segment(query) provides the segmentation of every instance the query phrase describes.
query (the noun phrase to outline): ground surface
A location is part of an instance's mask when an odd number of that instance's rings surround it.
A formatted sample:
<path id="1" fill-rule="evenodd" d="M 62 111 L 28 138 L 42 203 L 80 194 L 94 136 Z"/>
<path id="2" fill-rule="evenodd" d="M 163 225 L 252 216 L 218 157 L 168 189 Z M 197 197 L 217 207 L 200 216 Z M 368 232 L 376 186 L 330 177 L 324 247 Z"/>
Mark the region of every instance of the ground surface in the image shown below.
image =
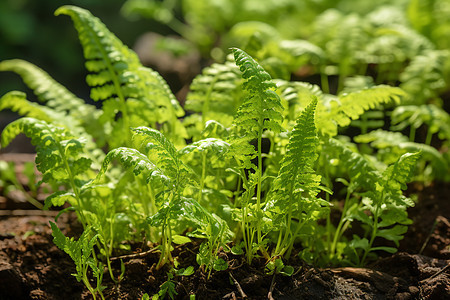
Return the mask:
<path id="1" fill-rule="evenodd" d="M 213 272 L 209 280 L 195 262 L 195 254 L 198 243 L 190 243 L 175 248 L 174 255 L 180 263 L 180 267 L 194 266 L 196 270 L 192 276 L 176 276 L 174 280 L 177 293 L 176 299 L 189 299 L 189 295 L 195 294 L 198 299 L 450 299 L 450 192 L 449 184 L 436 184 L 426 187 L 412 183 L 407 192 L 418 194 L 418 204 L 408 212 L 413 221 L 397 254 L 381 258 L 366 268 L 338 268 L 324 269 L 314 268 L 295 260 L 289 263 L 296 269 L 292 277 L 265 275 L 263 262 L 257 262 L 251 266 L 246 265 L 241 257 L 223 253 L 231 268 L 225 271 Z M 70 258 L 53 244 L 49 223 L 58 212 L 36 210 L 18 197 L 2 197 L 4 191 L 0 191 L 0 299 L 91 299 L 90 293 L 70 274 L 76 271 Z M 126 269 L 124 280 L 115 285 L 106 273 L 104 277 L 105 295 L 107 299 L 139 299 L 144 292 L 152 296 L 166 279 L 167 269 L 155 270 L 159 254 L 150 252 L 144 255 L 129 256 L 123 259 Z M 76 235 L 80 228 L 73 215 L 64 214 L 57 223 L 66 235 Z M 143 252 L 149 249 L 146 245 L 134 245 L 134 252 Z M 119 260 L 113 260 L 114 274 L 119 274 Z"/>

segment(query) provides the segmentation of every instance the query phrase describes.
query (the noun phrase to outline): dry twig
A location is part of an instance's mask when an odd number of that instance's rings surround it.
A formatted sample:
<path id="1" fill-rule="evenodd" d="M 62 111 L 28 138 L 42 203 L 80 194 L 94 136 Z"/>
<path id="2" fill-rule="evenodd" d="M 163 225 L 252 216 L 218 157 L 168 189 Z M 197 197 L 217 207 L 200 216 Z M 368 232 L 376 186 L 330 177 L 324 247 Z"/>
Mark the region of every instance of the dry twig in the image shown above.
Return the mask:
<path id="1" fill-rule="evenodd" d="M 245 299 L 247 299 L 247 295 L 245 293 L 242 289 L 242 288 L 239 283 L 234 277 L 231 272 L 229 274 L 234 283 L 242 297 Z"/>

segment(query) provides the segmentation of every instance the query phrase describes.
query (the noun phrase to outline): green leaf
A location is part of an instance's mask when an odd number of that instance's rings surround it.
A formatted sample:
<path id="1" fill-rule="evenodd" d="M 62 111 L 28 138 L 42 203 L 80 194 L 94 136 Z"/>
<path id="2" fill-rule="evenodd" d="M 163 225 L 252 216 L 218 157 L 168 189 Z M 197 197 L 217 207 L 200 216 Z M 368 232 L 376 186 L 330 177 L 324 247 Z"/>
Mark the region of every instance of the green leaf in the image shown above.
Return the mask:
<path id="1" fill-rule="evenodd" d="M 213 265 L 213 269 L 216 271 L 222 271 L 227 269 L 228 267 L 228 263 L 224 260 L 221 258 L 217 258 L 216 260 L 215 258 Z"/>
<path id="2" fill-rule="evenodd" d="M 193 266 L 190 266 L 185 269 L 183 268 L 181 269 L 176 271 L 176 275 L 181 276 L 189 276 L 193 274 L 194 274 L 194 270 Z"/>
<path id="3" fill-rule="evenodd" d="M 179 235 L 175 235 L 173 236 L 172 237 L 172 242 L 179 245 L 185 244 L 191 242 L 191 239 L 188 237 Z"/>
<path id="4" fill-rule="evenodd" d="M 294 272 L 294 268 L 291 266 L 284 266 L 284 267 L 279 273 L 286 276 L 292 276 Z"/>
<path id="5" fill-rule="evenodd" d="M 62 85 L 57 82 L 44 71 L 38 67 L 26 61 L 18 59 L 0 61 L 0 71 L 11 71 L 16 73 L 21 76 L 24 82 L 29 88 L 33 90 L 39 101 L 44 103 L 56 112 L 62 112 L 67 113 L 73 118 L 79 121 L 86 119 L 91 119 L 88 115 L 98 116 L 97 109 L 92 105 L 86 104 L 85 101 L 77 97 L 69 91 Z M 28 115 L 32 117 L 36 116 Z"/>
<path id="6" fill-rule="evenodd" d="M 374 247 L 369 250 L 372 251 L 385 251 L 392 254 L 397 252 L 397 248 L 382 246 L 380 247 Z"/>
<path id="7" fill-rule="evenodd" d="M 54 237 L 53 241 L 57 247 L 61 250 L 65 251 L 66 245 L 68 242 L 68 240 L 60 230 L 56 224 L 50 221 L 50 223 L 52 231 L 52 236 Z"/>
<path id="8" fill-rule="evenodd" d="M 330 101 L 325 105 L 319 105 L 317 115 L 317 124 L 320 131 L 324 134 L 330 136 L 335 136 L 337 133 L 338 126 L 344 127 L 349 125 L 351 121 L 359 119 L 362 114 L 370 109 L 374 109 L 379 105 L 393 102 L 399 104 L 407 95 L 401 88 L 380 85 L 359 91 L 341 95 L 336 99 Z"/>
<path id="9" fill-rule="evenodd" d="M 120 161 L 125 168 L 133 171 L 134 175 L 137 176 L 142 173 L 147 182 L 148 183 L 155 180 L 158 180 L 164 184 L 169 185 L 170 181 L 168 177 L 164 175 L 163 171 L 161 170 L 144 155 L 137 150 L 132 148 L 120 147 L 121 148 L 114 149 L 109 152 L 103 161 L 101 169 L 98 174 L 96 178 L 90 185 L 96 184 L 102 177 L 106 172 L 108 168 L 112 161 L 116 159 Z"/>
<path id="10" fill-rule="evenodd" d="M 397 246 L 398 248 L 399 244 L 399 240 L 403 239 L 403 234 L 405 234 L 407 230 L 407 226 L 400 225 L 396 225 L 393 227 L 388 229 L 384 229 L 378 230 L 376 236 L 385 238 L 385 239 L 393 241 Z"/>
<path id="11" fill-rule="evenodd" d="M 47 197 L 45 201 L 44 210 L 48 209 L 52 206 L 61 206 L 65 204 L 66 202 L 70 202 L 74 200 L 76 201 L 75 193 L 62 191 L 58 191 Z"/>
<path id="12" fill-rule="evenodd" d="M 37 155 L 35 160 L 37 169 L 43 174 L 43 182 L 62 183 L 75 179 L 76 175 L 81 174 L 89 168 L 92 161 L 87 157 L 81 158 L 85 155 L 85 141 L 82 139 L 78 139 L 71 134 L 67 129 L 53 125 L 37 119 L 25 117 L 10 123 L 3 131 L 1 137 L 1 141 L 2 147 L 6 147 L 19 133 L 23 133 L 31 139 L 32 144 L 36 146 Z M 74 165 L 76 161 L 83 162 L 73 169 L 77 171 L 73 175 L 71 170 L 70 165 Z"/>
<path id="13" fill-rule="evenodd" d="M 313 97 L 311 103 L 302 113 L 297 120 L 286 147 L 286 152 L 280 164 L 281 166 L 272 188 L 265 210 L 275 213 L 274 218 L 284 220 L 286 213 L 290 213 L 294 215 L 305 213 L 307 217 L 311 217 L 315 211 L 318 211 L 322 205 L 315 197 L 319 193 L 320 176 L 316 175 L 313 168 L 317 156 L 318 139 L 314 119 L 315 111 L 317 104 L 317 98 Z"/>
<path id="14" fill-rule="evenodd" d="M 180 155 L 172 142 L 162 133 L 158 130 L 142 126 L 137 128 L 133 128 L 132 130 L 135 137 L 140 137 L 142 140 L 141 144 L 145 145 L 145 150 L 150 155 L 157 154 L 159 160 L 158 164 L 167 176 L 178 186 L 184 184 L 188 170 L 180 158 Z"/>
<path id="15" fill-rule="evenodd" d="M 231 249 L 231 253 L 234 255 L 240 255 L 244 254 L 244 251 L 242 245 L 239 245 L 238 244 L 234 245 Z"/>
<path id="16" fill-rule="evenodd" d="M 354 249 L 358 249 L 368 250 L 369 248 L 369 242 L 366 238 L 360 239 L 358 236 L 354 235 L 353 234 L 353 238 L 349 244 L 349 247 Z"/>

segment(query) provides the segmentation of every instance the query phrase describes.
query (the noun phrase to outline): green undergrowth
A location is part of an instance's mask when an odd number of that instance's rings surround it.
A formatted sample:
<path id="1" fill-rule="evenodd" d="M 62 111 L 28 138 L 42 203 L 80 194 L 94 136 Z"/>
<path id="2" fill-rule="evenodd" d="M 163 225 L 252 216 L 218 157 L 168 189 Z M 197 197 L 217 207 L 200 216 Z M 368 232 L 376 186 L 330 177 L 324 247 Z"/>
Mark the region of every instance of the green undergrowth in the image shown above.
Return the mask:
<path id="1" fill-rule="evenodd" d="M 439 138 L 441 145 L 449 145 L 448 113 L 434 104 L 423 104 L 422 98 L 414 105 L 413 96 L 401 87 L 379 84 L 360 87 L 349 84 L 344 92 L 333 95 L 310 83 L 289 81 L 282 78 L 273 79 L 257 60 L 239 48 L 232 48 L 226 62 L 212 64 L 195 78 L 183 109 L 164 80 L 157 72 L 142 65 L 134 52 L 126 46 L 97 18 L 83 8 L 63 5 L 55 14 L 71 17 L 77 31 L 86 61 L 87 83 L 91 90 L 90 97 L 98 106 L 88 105 L 35 65 L 19 59 L 0 61 L 0 70 L 16 72 L 37 97 L 38 102 L 30 102 L 24 92 L 12 91 L 0 98 L 0 108 L 15 111 L 23 117 L 7 125 L 1 135 L 1 146 L 6 147 L 20 132 L 28 136 L 36 147 L 36 168 L 42 175 L 41 183 L 48 183 L 56 191 L 46 199 L 44 208 L 67 206 L 63 211 L 74 210 L 85 231 L 78 239 L 64 237 L 55 224 L 51 223 L 55 244 L 72 258 L 76 266 L 76 279 L 83 282 L 95 298 L 103 298 L 103 268 L 116 283 L 124 277 L 111 268 L 111 256 L 130 249 L 130 242 L 148 242 L 156 244 L 160 257 L 155 267 L 159 269 L 166 265 L 176 266 L 172 253 L 173 245 L 186 243 L 195 237 L 203 241 L 196 256 L 197 263 L 208 275 L 228 269 L 227 262 L 217 255 L 222 251 L 245 255 L 248 265 L 256 258 L 264 257 L 270 271 L 290 275 L 293 268 L 283 265 L 294 253 L 307 262 L 319 266 L 363 266 L 383 252 L 394 253 L 410 223 L 407 211 L 415 202 L 402 194 L 411 180 L 426 182 L 448 179 L 448 155 L 431 145 L 432 138 Z M 174 269 L 160 291 L 148 291 L 154 299 L 175 296 L 172 279 L 179 270 Z M 418 128 L 427 128 L 426 140 L 423 144 L 415 138 Z M 359 135 L 345 135 L 349 126 L 360 131 Z M 391 129 L 379 124 L 382 119 L 390 119 Z M 351 233 L 353 225 L 362 228 L 359 235 Z M 1 176 L 2 182 L 12 181 L 11 177 Z M 405 128 L 409 129 L 409 136 L 403 134 Z M 331 215 L 339 217 L 333 224 Z"/>

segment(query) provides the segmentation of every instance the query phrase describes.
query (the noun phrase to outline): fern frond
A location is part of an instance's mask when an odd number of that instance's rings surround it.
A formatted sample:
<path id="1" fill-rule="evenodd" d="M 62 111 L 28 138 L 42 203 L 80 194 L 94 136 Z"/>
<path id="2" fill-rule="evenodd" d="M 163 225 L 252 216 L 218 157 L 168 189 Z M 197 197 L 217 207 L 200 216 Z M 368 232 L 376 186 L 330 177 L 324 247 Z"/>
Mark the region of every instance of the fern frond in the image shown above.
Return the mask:
<path id="1" fill-rule="evenodd" d="M 325 135 L 334 136 L 336 135 L 338 126 L 348 126 L 352 120 L 357 120 L 366 110 L 373 109 L 382 104 L 386 104 L 392 102 L 399 104 L 407 95 L 401 88 L 380 85 L 356 92 L 340 95 L 337 99 L 329 101 L 326 105 L 319 106 L 317 114 L 317 125 L 320 131 Z"/>
<path id="2" fill-rule="evenodd" d="M 0 99 L 0 111 L 4 109 L 9 109 L 16 112 L 20 115 L 44 121 L 57 126 L 62 126 L 70 131 L 75 136 L 85 138 L 87 156 L 91 159 L 96 162 L 103 158 L 103 152 L 94 144 L 93 139 L 84 129 L 76 119 L 71 115 L 67 115 L 65 111 L 55 110 L 49 107 L 40 105 L 36 103 L 28 101 L 25 94 L 21 92 L 14 91 L 6 94 Z"/>
<path id="3" fill-rule="evenodd" d="M 93 182 L 93 184 L 98 182 L 106 172 L 109 166 L 113 160 L 119 160 L 123 167 L 128 170 L 131 170 L 136 177 L 142 173 L 147 183 L 152 181 L 157 180 L 166 185 L 170 185 L 170 181 L 168 177 L 164 175 L 163 171 L 158 168 L 154 163 L 149 160 L 147 156 L 135 149 L 122 147 L 111 150 L 108 154 L 107 154 L 102 164 L 101 170 L 99 172 L 96 178 Z"/>
<path id="4" fill-rule="evenodd" d="M 318 87 L 307 83 L 278 81 L 278 85 L 281 90 L 281 97 L 288 102 L 289 111 L 288 112 L 289 119 L 293 118 L 300 111 L 306 107 L 305 98 L 312 96 L 316 96 L 319 100 L 317 107 L 316 122 L 317 127 L 320 133 L 330 136 L 336 136 L 338 127 L 348 126 L 352 120 L 357 120 L 365 112 L 382 104 L 387 104 L 393 102 L 398 105 L 407 95 L 401 88 L 380 85 L 368 88 L 355 92 L 342 94 L 337 97 L 322 93 Z"/>
<path id="5" fill-rule="evenodd" d="M 179 153 L 183 155 L 186 154 L 190 153 L 197 150 L 201 152 L 205 151 L 209 151 L 216 155 L 222 156 L 223 155 L 227 152 L 230 146 L 228 143 L 220 139 L 214 138 L 208 138 L 193 143 L 179 150 Z"/>
<path id="6" fill-rule="evenodd" d="M 309 99 L 314 96 L 319 99 L 318 106 L 322 105 L 323 99 L 325 96 L 319 86 L 305 82 L 278 80 L 275 80 L 278 89 L 281 93 L 280 98 L 285 101 L 288 109 L 284 110 L 285 116 L 284 116 L 287 120 L 292 121 L 296 120 L 302 110 L 307 107 Z"/>
<path id="7" fill-rule="evenodd" d="M 410 182 L 412 178 L 414 170 L 416 166 L 417 161 L 421 155 L 420 151 L 415 153 L 406 153 L 401 156 L 394 165 L 387 168 L 383 174 L 383 177 L 386 178 L 385 185 L 386 189 L 389 189 L 391 194 L 402 194 L 399 191 L 407 189 L 406 183 Z M 402 202 L 395 204 L 402 204 Z"/>
<path id="8" fill-rule="evenodd" d="M 96 267 L 94 262 L 90 263 L 91 256 L 94 249 L 93 247 L 99 237 L 97 234 L 92 236 L 92 229 L 89 227 L 84 231 L 78 240 L 64 236 L 64 235 L 57 226 L 56 224 L 50 221 L 54 243 L 59 249 L 67 253 L 75 263 L 77 272 L 76 274 L 71 274 L 76 277 L 78 281 L 87 281 L 86 274 L 89 265 L 94 271 L 95 266 Z"/>
<path id="9" fill-rule="evenodd" d="M 270 75 L 249 55 L 240 49 L 234 48 L 233 51 L 236 63 L 239 67 L 242 73 L 242 77 L 246 80 L 243 85 L 249 94 L 239 108 L 234 120 L 234 124 L 247 136 L 247 139 L 257 138 L 258 134 L 264 130 L 270 130 L 274 132 L 278 132 L 282 131 L 281 123 L 283 118 L 281 113 L 283 109 L 280 99 L 273 90 L 277 87 L 271 80 Z"/>
<path id="10" fill-rule="evenodd" d="M 92 105 L 86 104 L 85 101 L 77 97 L 63 86 L 57 82 L 47 73 L 35 65 L 26 61 L 18 59 L 0 61 L 0 71 L 11 71 L 17 73 L 28 87 L 33 90 L 39 101 L 44 103 L 55 110 L 65 112 L 77 119 L 82 119 L 88 116 L 96 113 L 96 108 Z"/>
<path id="11" fill-rule="evenodd" d="M 238 68 L 232 61 L 228 61 L 223 64 L 214 64 L 204 69 L 201 74 L 195 77 L 190 87 L 190 92 L 188 93 L 185 105 L 185 109 L 193 112 L 202 113 L 203 126 L 207 121 L 212 119 L 210 115 L 212 113 L 216 114 L 214 119 L 227 126 L 232 125 L 224 123 L 224 120 L 229 120 L 228 116 L 234 116 L 240 104 L 240 100 L 242 93 L 241 83 L 242 81 Z M 220 117 L 221 113 L 226 116 Z"/>
<path id="12" fill-rule="evenodd" d="M 413 127 L 416 129 L 425 124 L 428 126 L 428 134 L 432 135 L 437 133 L 440 139 L 445 140 L 450 140 L 450 115 L 444 110 L 433 104 L 427 105 L 409 105 L 396 107 L 392 112 L 391 117 L 393 126 L 390 129 L 397 130 L 402 130 L 409 126 Z M 427 141 L 427 145 L 432 140 L 430 135 L 430 141 Z"/>
<path id="13" fill-rule="evenodd" d="M 106 100 L 115 97 L 125 100 L 126 95 L 137 97 L 136 82 L 139 80 L 137 75 L 127 70 L 132 70 L 136 71 L 140 66 L 138 58 L 136 54 L 123 45 L 121 41 L 111 33 L 99 19 L 91 15 L 87 10 L 73 6 L 63 6 L 55 11 L 55 15 L 65 14 L 71 17 L 79 34 L 79 38 L 84 50 L 84 55 L 87 60 L 85 64 L 90 74 L 87 75 L 86 81 L 92 87 L 91 92 L 91 98 L 96 101 L 101 100 Z"/>
<path id="14" fill-rule="evenodd" d="M 193 169 L 196 167 L 200 168 L 197 174 L 202 174 L 201 177 L 200 184 L 204 183 L 205 178 L 207 170 L 212 169 L 217 169 L 230 167 L 230 161 L 225 159 L 228 152 L 230 148 L 230 144 L 220 139 L 214 138 L 208 138 L 195 142 L 179 150 L 179 154 L 183 157 L 185 162 Z"/>
<path id="15" fill-rule="evenodd" d="M 281 162 L 281 167 L 274 183 L 273 194 L 276 200 L 272 205 L 282 206 L 284 209 L 290 201 L 309 201 L 317 195 L 320 182 L 320 176 L 316 175 L 312 167 L 318 156 L 317 151 L 318 143 L 317 130 L 315 124 L 315 113 L 318 101 L 316 97 L 313 97 L 311 103 L 304 110 L 297 120 L 286 147 L 286 153 Z"/>
<path id="16" fill-rule="evenodd" d="M 380 175 L 377 169 L 370 160 L 358 152 L 354 151 L 346 144 L 336 139 L 331 138 L 327 140 L 324 146 L 324 151 L 331 153 L 335 153 L 338 158 L 346 167 L 351 184 L 350 188 L 353 192 L 356 187 L 362 190 L 370 190 L 375 189 L 375 185 Z"/>
<path id="17" fill-rule="evenodd" d="M 178 121 L 174 119 L 183 113 L 164 81 L 156 72 L 142 66 L 136 54 L 122 43 L 114 34 L 110 32 L 102 22 L 88 11 L 74 6 L 63 6 L 56 10 L 55 15 L 65 14 L 71 17 L 78 32 L 79 38 L 83 48 L 86 61 L 85 65 L 89 73 L 85 79 L 91 88 L 91 98 L 95 101 L 103 101 L 104 111 L 102 118 L 103 122 L 113 124 L 113 135 L 121 135 L 122 141 L 128 142 L 129 127 L 141 125 L 143 119 L 149 126 L 154 126 L 161 120 L 170 120 L 173 128 Z M 119 123 L 115 120 L 119 111 L 122 117 Z M 133 115 L 140 116 L 140 118 L 132 118 Z M 181 126 L 177 127 L 180 135 Z"/>
<path id="18" fill-rule="evenodd" d="M 187 168 L 181 160 L 180 155 L 172 142 L 168 139 L 158 130 L 142 126 L 137 128 L 132 129 L 134 135 L 141 137 L 141 144 L 145 145 L 145 151 L 150 155 L 157 154 L 159 159 L 159 165 L 164 172 L 177 186 L 182 183 L 187 172 Z"/>
<path id="19" fill-rule="evenodd" d="M 378 153 L 382 156 L 385 154 L 384 160 L 388 163 L 393 163 L 394 161 L 388 158 L 393 154 L 397 154 L 401 155 L 407 152 L 422 152 L 421 159 L 426 161 L 430 161 L 433 169 L 433 174 L 439 178 L 443 178 L 448 173 L 449 167 L 448 163 L 442 153 L 441 153 L 433 147 L 422 143 L 409 142 L 409 138 L 398 132 L 394 132 L 378 129 L 363 135 L 356 136 L 354 140 L 359 143 L 369 143 L 373 147 L 384 151 Z"/>
<path id="20" fill-rule="evenodd" d="M 36 164 L 37 168 L 43 175 L 43 181 L 48 182 L 65 183 L 72 180 L 77 176 L 83 173 L 90 168 L 92 161 L 84 156 L 84 149 L 85 141 L 73 136 L 67 129 L 53 125 L 37 119 L 25 117 L 17 120 L 9 124 L 3 131 L 1 137 L 1 143 L 2 147 L 6 147 L 18 134 L 23 133 L 31 139 L 32 144 L 36 146 Z"/>
<path id="21" fill-rule="evenodd" d="M 14 91 L 9 92 L 0 98 L 0 111 L 6 109 L 16 112 L 20 115 L 38 119 L 44 121 L 49 122 L 53 119 L 49 116 L 53 113 L 56 114 L 56 112 L 51 111 L 51 109 L 29 101 L 26 98 L 26 94 L 22 92 Z M 63 117 L 61 114 L 61 120 Z"/>
<path id="22" fill-rule="evenodd" d="M 306 107 L 297 120 L 286 147 L 286 153 L 281 162 L 281 167 L 275 180 L 269 195 L 269 199 L 264 208 L 267 214 L 272 215 L 272 225 L 279 234 L 279 241 L 275 250 L 275 255 L 285 255 L 289 258 L 293 244 L 296 239 L 300 229 L 306 224 L 317 219 L 323 207 L 327 205 L 323 200 L 315 198 L 319 191 L 321 177 L 315 173 L 313 167 L 317 157 L 318 140 L 317 131 L 315 124 L 315 113 L 318 101 L 317 97 L 312 97 L 311 103 Z M 292 227 L 293 218 L 299 219 L 295 231 Z"/>
<path id="23" fill-rule="evenodd" d="M 449 55 L 449 51 L 439 50 L 428 50 L 421 54 L 414 57 L 411 62 L 400 75 L 401 87 L 406 91 L 412 95 L 414 95 L 414 99 L 415 103 L 425 103 L 428 101 L 437 97 L 440 90 L 446 86 L 445 75 L 445 63 L 448 59 Z"/>

